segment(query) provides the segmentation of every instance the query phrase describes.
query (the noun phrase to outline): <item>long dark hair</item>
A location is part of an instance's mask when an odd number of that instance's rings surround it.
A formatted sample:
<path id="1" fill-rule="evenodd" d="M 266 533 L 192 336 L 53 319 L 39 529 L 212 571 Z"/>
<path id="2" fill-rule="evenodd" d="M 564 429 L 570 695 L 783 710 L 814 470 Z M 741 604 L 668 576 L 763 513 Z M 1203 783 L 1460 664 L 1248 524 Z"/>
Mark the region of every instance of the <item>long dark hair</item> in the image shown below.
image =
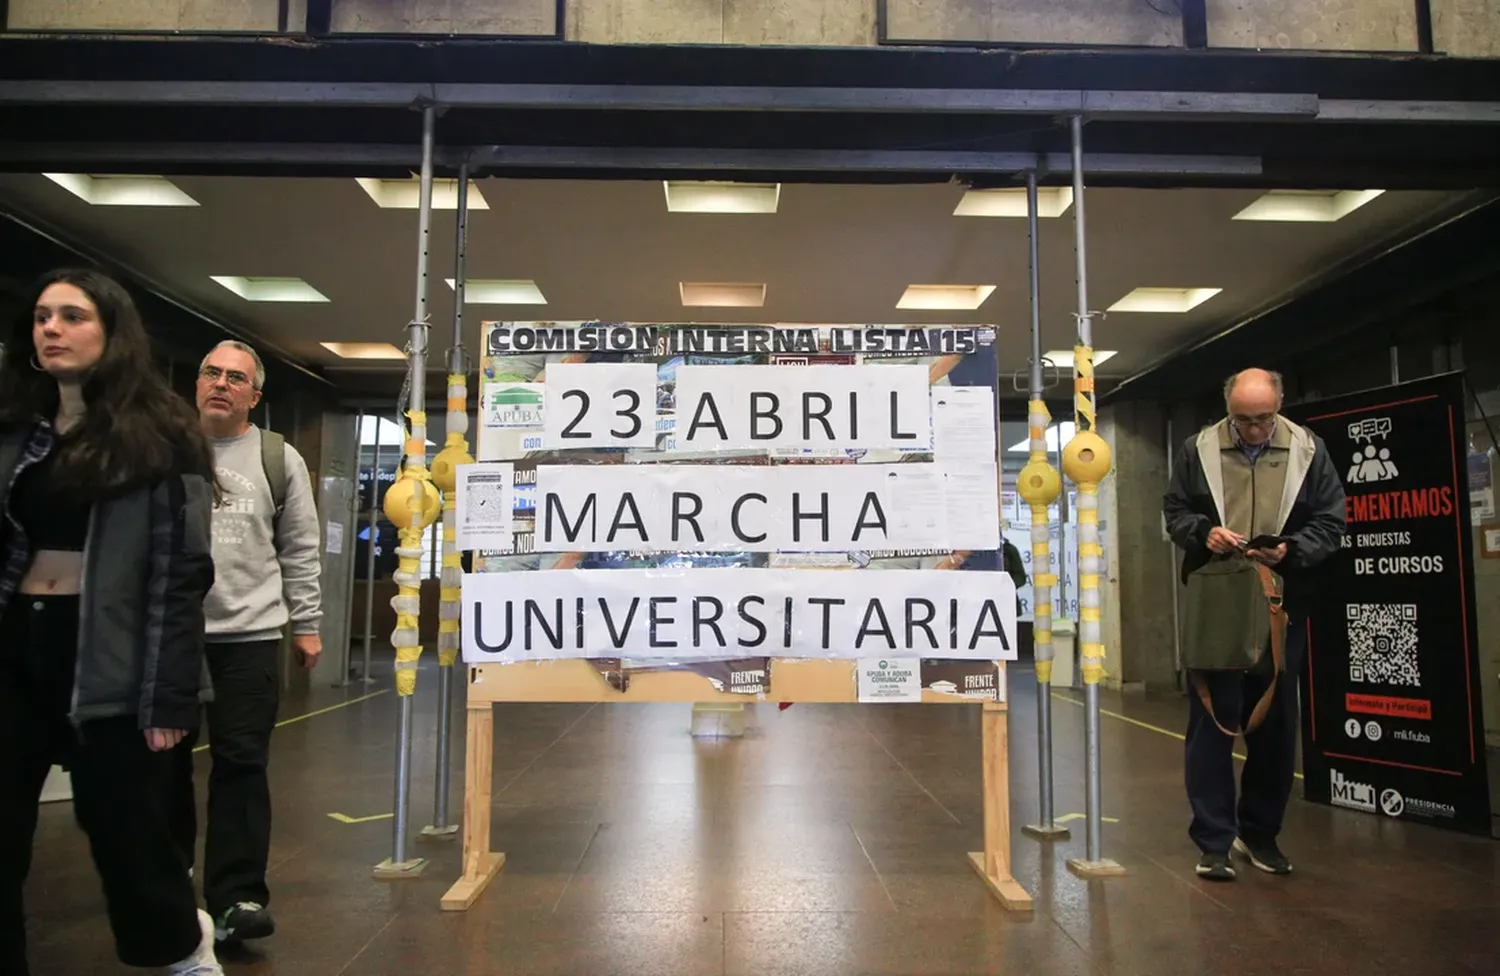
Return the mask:
<path id="1" fill-rule="evenodd" d="M 105 335 L 101 360 L 84 376 L 81 388 L 86 410 L 81 422 L 69 435 L 57 461 L 56 475 L 67 488 L 93 493 L 154 482 L 173 474 L 195 473 L 215 483 L 213 453 L 191 406 L 170 388 L 152 359 L 150 342 L 134 300 L 118 282 L 96 269 L 58 269 L 39 278 L 5 339 L 5 355 L 0 360 L 0 422 L 8 426 L 30 424 L 37 416 L 51 421 L 59 407 L 58 381 L 36 367 L 33 334 L 36 305 L 47 288 L 58 283 L 74 285 L 94 302 Z"/>

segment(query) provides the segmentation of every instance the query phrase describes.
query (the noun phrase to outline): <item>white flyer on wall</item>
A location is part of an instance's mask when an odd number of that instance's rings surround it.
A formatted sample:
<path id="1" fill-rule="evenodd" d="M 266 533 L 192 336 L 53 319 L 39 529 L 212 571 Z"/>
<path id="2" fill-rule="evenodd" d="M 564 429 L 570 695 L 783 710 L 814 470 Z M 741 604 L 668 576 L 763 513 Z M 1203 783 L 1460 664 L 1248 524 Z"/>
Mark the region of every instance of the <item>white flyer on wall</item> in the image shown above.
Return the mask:
<path id="1" fill-rule="evenodd" d="M 987 386 L 947 386 L 931 390 L 934 459 L 940 463 L 971 462 L 994 464 L 997 458 L 996 443 L 996 417 L 993 390 Z"/>
<path id="2" fill-rule="evenodd" d="M 943 465 L 943 493 L 947 523 L 950 528 L 949 536 L 953 548 L 984 551 L 994 550 L 1000 547 L 997 471 L 994 463 L 976 463 Z M 962 534 L 952 530 L 953 526 L 963 526 Z"/>
<path id="3" fill-rule="evenodd" d="M 893 476 L 892 492 L 898 498 L 914 500 L 914 504 L 891 506 L 891 547 L 901 549 L 925 549 L 944 550 L 954 547 L 949 527 L 949 506 L 944 502 L 946 488 L 943 470 L 935 464 L 895 464 L 889 466 Z M 974 525 L 966 516 L 957 521 L 959 539 Z"/>
<path id="4" fill-rule="evenodd" d="M 732 569 L 660 568 L 464 574 L 462 589 L 463 658 L 468 662 L 544 660 L 601 657 L 671 658 L 682 661 L 752 656 L 849 659 L 892 656 L 1011 661 L 1017 657 L 1014 585 L 1008 574 L 997 571 L 888 570 L 876 573 L 753 568 Z"/>
<path id="5" fill-rule="evenodd" d="M 457 467 L 455 507 L 456 524 L 455 541 L 459 550 L 511 550 L 513 543 L 514 488 L 514 465 L 506 462 L 478 462 Z"/>
<path id="6" fill-rule="evenodd" d="M 921 672 L 921 658 L 862 658 L 857 663 L 857 689 L 858 701 L 862 703 L 909 703 L 922 701 Z"/>

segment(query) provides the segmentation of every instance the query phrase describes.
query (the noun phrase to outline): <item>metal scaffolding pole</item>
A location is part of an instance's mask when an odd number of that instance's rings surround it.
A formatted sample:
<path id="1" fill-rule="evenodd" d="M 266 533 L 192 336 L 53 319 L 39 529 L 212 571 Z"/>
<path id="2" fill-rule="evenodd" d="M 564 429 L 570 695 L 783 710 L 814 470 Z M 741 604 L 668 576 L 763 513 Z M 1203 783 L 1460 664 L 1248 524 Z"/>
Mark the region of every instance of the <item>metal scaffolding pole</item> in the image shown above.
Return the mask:
<path id="1" fill-rule="evenodd" d="M 466 369 L 463 336 L 466 272 L 468 162 L 460 166 L 457 193 L 453 336 L 447 359 L 446 445 L 432 461 L 433 480 L 443 492 L 442 557 L 438 645 L 439 661 L 439 692 L 434 814 L 433 823 L 423 829 L 422 836 L 435 839 L 450 839 L 457 835 L 458 825 L 449 823 L 450 762 L 451 747 L 451 706 L 454 668 L 460 648 L 461 588 L 462 576 L 461 554 L 456 545 L 456 488 L 458 468 L 473 462 L 467 446 Z"/>
<path id="2" fill-rule="evenodd" d="M 1117 863 L 1102 857 L 1102 838 L 1099 683 L 1103 675 L 1104 653 L 1102 644 L 1100 579 L 1104 564 L 1098 524 L 1098 490 L 1111 468 L 1111 446 L 1097 433 L 1091 314 L 1088 306 L 1085 209 L 1082 152 L 1082 117 L 1074 114 L 1071 119 L 1074 224 L 1078 299 L 1077 336 L 1074 354 L 1074 396 L 1075 434 L 1063 451 L 1063 470 L 1077 486 L 1079 518 L 1078 548 L 1080 588 L 1078 632 L 1081 668 L 1085 690 L 1086 793 L 1085 798 L 1086 858 L 1068 860 L 1068 867 L 1081 876 L 1096 877 L 1124 874 L 1124 869 Z"/>
<path id="3" fill-rule="evenodd" d="M 377 877 L 387 879 L 417 877 L 426 866 L 425 858 L 408 858 L 407 849 L 412 740 L 413 698 L 420 655 L 420 565 L 423 534 L 437 517 L 439 498 L 426 467 L 425 381 L 427 340 L 428 268 L 431 229 L 435 106 L 429 103 L 423 106 L 422 151 L 415 309 L 408 331 L 408 364 L 407 433 L 402 474 L 387 492 L 384 509 L 401 534 L 397 550 L 401 565 L 395 575 L 399 593 L 392 602 L 398 619 L 391 638 L 395 649 L 395 674 L 399 713 L 392 857 L 374 868 Z"/>
<path id="4" fill-rule="evenodd" d="M 1018 475 L 1018 492 L 1031 508 L 1031 528 L 1033 600 L 1033 628 L 1035 652 L 1038 736 L 1039 823 L 1023 826 L 1023 833 L 1041 840 L 1068 839 L 1070 831 L 1054 822 L 1051 702 L 1051 677 L 1054 655 L 1052 635 L 1053 594 L 1057 584 L 1051 549 L 1051 508 L 1061 491 L 1061 475 L 1050 462 L 1047 434 L 1051 419 L 1043 398 L 1043 376 L 1041 343 L 1038 198 L 1037 176 L 1034 170 L 1027 173 L 1027 187 L 1031 326 L 1028 389 L 1029 462 Z"/>
<path id="5" fill-rule="evenodd" d="M 356 543 L 358 527 L 358 508 L 360 495 L 358 477 L 362 451 L 361 439 L 362 435 L 364 411 L 361 407 L 355 419 L 354 432 L 355 449 L 354 482 L 350 503 L 350 538 L 345 541 L 349 556 L 349 567 L 347 575 L 349 602 L 346 613 L 346 622 L 352 629 L 354 584 L 357 574 Z M 341 679 L 337 687 L 348 687 L 351 683 L 351 663 L 352 631 L 346 631 L 342 649 Z"/>
<path id="6" fill-rule="evenodd" d="M 366 685 L 374 683 L 371 674 L 373 627 L 374 579 L 378 531 L 378 519 L 380 507 L 379 481 L 381 441 L 380 415 L 376 414 L 372 464 L 372 480 L 370 494 L 366 567 L 366 588 L 361 681 Z"/>

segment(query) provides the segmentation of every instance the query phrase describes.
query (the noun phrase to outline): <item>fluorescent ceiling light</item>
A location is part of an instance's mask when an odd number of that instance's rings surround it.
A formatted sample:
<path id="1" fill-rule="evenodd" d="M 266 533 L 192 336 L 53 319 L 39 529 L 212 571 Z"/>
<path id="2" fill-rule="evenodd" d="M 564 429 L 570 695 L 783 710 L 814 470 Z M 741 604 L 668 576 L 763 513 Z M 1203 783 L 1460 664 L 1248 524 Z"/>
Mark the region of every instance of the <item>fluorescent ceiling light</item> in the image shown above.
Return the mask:
<path id="1" fill-rule="evenodd" d="M 1064 421 L 1058 424 L 1048 427 L 1045 432 L 1046 441 L 1049 452 L 1059 452 L 1062 447 L 1075 436 L 1075 425 L 1073 421 Z M 1030 453 L 1030 440 L 1029 435 L 1014 445 L 1007 448 L 1007 452 L 1022 453 Z"/>
<path id="2" fill-rule="evenodd" d="M 118 206 L 195 207 L 200 204 L 163 176 L 122 176 L 46 173 L 45 177 L 91 205 Z"/>
<path id="3" fill-rule="evenodd" d="M 320 303 L 329 302 L 328 298 L 302 279 L 293 277 L 266 277 L 210 276 L 212 280 L 243 299 L 251 302 Z"/>
<path id="4" fill-rule="evenodd" d="M 995 290 L 995 285 L 923 285 L 913 284 L 908 287 L 896 307 L 902 309 L 948 310 L 977 310 Z"/>
<path id="5" fill-rule="evenodd" d="M 340 358 L 363 360 L 406 360 L 405 353 L 393 344 L 376 342 L 323 342 L 319 344 Z"/>
<path id="6" fill-rule="evenodd" d="M 1249 205 L 1232 219 L 1238 220 L 1298 222 L 1335 222 L 1383 194 L 1384 190 L 1369 190 L 1323 191 L 1272 190 Z"/>
<path id="7" fill-rule="evenodd" d="M 734 283 L 700 283 L 680 282 L 679 286 L 682 304 L 687 307 L 760 307 L 765 304 L 766 284 Z"/>
<path id="8" fill-rule="evenodd" d="M 668 211 L 679 213 L 758 214 L 775 214 L 778 209 L 781 183 L 745 183 L 702 181 L 663 181 Z"/>
<path id="9" fill-rule="evenodd" d="M 1028 215 L 1027 193 L 1025 188 L 998 188 L 992 189 L 967 190 L 953 212 L 954 216 L 1023 218 Z M 1038 187 L 1037 213 L 1040 218 L 1054 218 L 1062 216 L 1072 206 L 1073 192 L 1071 187 Z"/>
<path id="10" fill-rule="evenodd" d="M 1109 307 L 1109 312 L 1127 312 L 1180 314 L 1190 311 L 1221 292 L 1222 288 L 1173 288 L 1141 287 L 1134 290 Z"/>
<path id="11" fill-rule="evenodd" d="M 527 279 L 466 279 L 464 287 L 464 304 L 487 305 L 546 305 L 547 301 L 533 280 Z M 450 289 L 456 289 L 456 279 L 446 278 L 446 282 Z"/>
<path id="12" fill-rule="evenodd" d="M 418 209 L 420 205 L 420 177 L 396 180 L 357 178 L 356 182 L 379 207 L 387 209 Z M 435 179 L 432 184 L 432 209 L 437 210 L 457 210 L 458 183 L 456 179 Z M 467 210 L 489 210 L 488 205 L 476 184 L 470 180 L 467 198 Z"/>
<path id="13" fill-rule="evenodd" d="M 1049 361 L 1058 368 L 1071 369 L 1074 365 L 1074 351 L 1070 349 L 1050 351 L 1045 353 L 1043 358 Z M 1096 367 L 1117 355 L 1117 351 L 1095 349 L 1093 355 L 1093 362 Z"/>

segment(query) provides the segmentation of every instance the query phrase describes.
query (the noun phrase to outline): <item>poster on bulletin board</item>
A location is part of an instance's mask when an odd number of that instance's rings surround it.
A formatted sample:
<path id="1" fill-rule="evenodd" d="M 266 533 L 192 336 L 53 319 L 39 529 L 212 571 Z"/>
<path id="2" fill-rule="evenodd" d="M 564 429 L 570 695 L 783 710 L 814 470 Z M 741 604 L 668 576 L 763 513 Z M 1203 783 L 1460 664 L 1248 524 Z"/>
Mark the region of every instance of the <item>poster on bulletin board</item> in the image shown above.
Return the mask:
<path id="1" fill-rule="evenodd" d="M 773 658 L 779 656 L 908 657 L 921 660 L 923 687 L 992 701 L 1004 692 L 993 662 L 1016 657 L 1014 583 L 1000 570 L 994 331 L 986 328 L 928 328 L 656 325 L 588 323 L 485 323 L 477 459 L 508 464 L 513 483 L 509 547 L 479 550 L 475 578 L 465 580 L 465 658 L 519 660 L 585 656 L 617 688 L 639 669 L 684 668 L 705 675 L 717 689 L 774 696 Z M 976 574 L 958 587 L 895 574 L 886 584 L 849 587 L 860 570 L 955 570 Z M 480 575 L 569 571 L 537 587 Z"/>

